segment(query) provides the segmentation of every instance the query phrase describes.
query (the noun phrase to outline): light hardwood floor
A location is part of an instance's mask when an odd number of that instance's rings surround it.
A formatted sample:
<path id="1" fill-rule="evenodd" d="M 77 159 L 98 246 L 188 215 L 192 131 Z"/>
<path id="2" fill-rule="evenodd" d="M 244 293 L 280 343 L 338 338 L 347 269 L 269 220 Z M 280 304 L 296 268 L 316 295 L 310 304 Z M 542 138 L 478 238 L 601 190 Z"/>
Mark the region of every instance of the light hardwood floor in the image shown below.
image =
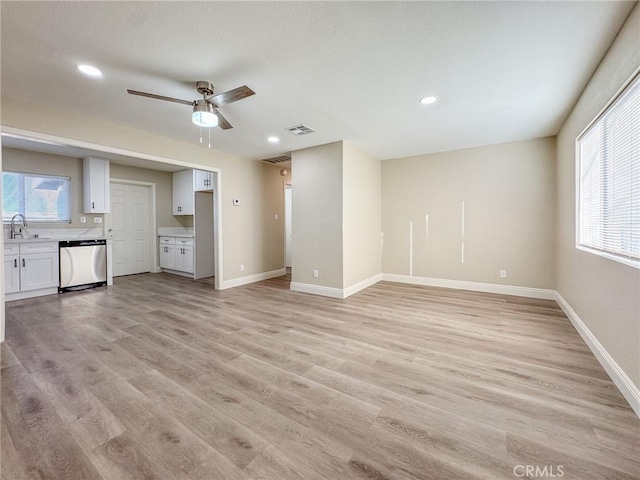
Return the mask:
<path id="1" fill-rule="evenodd" d="M 381 283 L 343 301 L 289 292 L 288 276 L 216 293 L 210 281 L 194 281 L 160 273 L 117 278 L 113 287 L 7 303 L 7 341 L 2 345 L 1 402 L 1 479 L 205 479 L 209 480 L 456 479 L 562 478 L 583 480 L 640 478 L 640 422 L 555 302 L 443 289 Z M 538 466 L 537 475 L 520 477 L 527 465 Z"/>

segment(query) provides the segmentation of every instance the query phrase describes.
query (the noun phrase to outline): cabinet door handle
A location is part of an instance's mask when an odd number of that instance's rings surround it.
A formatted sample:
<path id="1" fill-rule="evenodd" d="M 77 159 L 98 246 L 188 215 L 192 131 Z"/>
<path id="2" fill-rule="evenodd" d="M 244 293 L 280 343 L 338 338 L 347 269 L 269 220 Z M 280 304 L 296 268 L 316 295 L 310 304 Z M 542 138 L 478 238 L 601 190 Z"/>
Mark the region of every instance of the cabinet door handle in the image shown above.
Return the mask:
<path id="1" fill-rule="evenodd" d="M 22 262 L 22 267 L 26 267 L 26 261 L 23 257 Z"/>
<path id="2" fill-rule="evenodd" d="M 17 259 L 14 259 L 14 268 L 18 268 L 18 263 Z"/>
<path id="3" fill-rule="evenodd" d="M 92 202 L 92 209 L 95 209 L 95 202 Z"/>

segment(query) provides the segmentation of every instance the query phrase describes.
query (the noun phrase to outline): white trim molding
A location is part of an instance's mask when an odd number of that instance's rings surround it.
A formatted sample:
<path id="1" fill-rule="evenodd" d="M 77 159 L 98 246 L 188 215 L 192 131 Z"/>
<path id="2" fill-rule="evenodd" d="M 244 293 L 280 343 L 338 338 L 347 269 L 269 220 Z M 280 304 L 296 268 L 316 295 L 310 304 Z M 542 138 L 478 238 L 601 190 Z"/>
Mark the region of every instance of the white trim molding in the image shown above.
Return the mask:
<path id="1" fill-rule="evenodd" d="M 289 290 L 301 293 L 305 293 L 340 299 L 344 299 L 379 282 L 382 274 L 376 274 L 376 275 L 345 288 L 344 289 L 296 282 L 291 282 Z"/>
<path id="2" fill-rule="evenodd" d="M 580 335 L 627 401 L 638 417 L 640 418 L 640 390 L 631 380 L 584 323 L 573 309 L 557 290 L 555 293 L 555 300 L 564 312 Z"/>
<path id="3" fill-rule="evenodd" d="M 485 283 L 446 279 L 395 274 L 384 273 L 380 275 L 382 281 L 428 286 L 448 288 L 456 289 L 516 296 L 541 299 L 556 300 L 556 290 L 516 286 Z"/>
<path id="4" fill-rule="evenodd" d="M 308 284 L 296 282 L 290 282 L 290 290 L 295 292 L 311 294 L 327 297 L 339 299 L 344 299 L 344 294 L 343 289 L 339 288 L 322 286 L 318 285 Z"/>
<path id="5" fill-rule="evenodd" d="M 286 274 L 286 268 L 282 268 L 280 269 L 274 270 L 246 276 L 224 281 L 221 286 L 221 290 L 232 288 L 276 277 L 282 276 Z"/>
<path id="6" fill-rule="evenodd" d="M 367 288 L 381 281 L 382 274 L 377 274 L 369 278 L 361 281 L 343 289 L 343 297 L 341 298 L 346 298 Z"/>

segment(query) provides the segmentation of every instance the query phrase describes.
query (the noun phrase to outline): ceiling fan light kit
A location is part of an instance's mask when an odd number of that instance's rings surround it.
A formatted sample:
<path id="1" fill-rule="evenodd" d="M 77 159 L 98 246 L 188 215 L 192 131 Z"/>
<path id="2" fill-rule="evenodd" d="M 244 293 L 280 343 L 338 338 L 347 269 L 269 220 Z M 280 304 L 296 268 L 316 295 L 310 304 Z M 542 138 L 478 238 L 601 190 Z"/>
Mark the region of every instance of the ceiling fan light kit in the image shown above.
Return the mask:
<path id="1" fill-rule="evenodd" d="M 218 126 L 218 119 L 217 115 L 213 112 L 213 106 L 205 100 L 198 100 L 193 108 L 192 118 L 192 122 L 196 125 L 202 127 L 209 128 Z"/>

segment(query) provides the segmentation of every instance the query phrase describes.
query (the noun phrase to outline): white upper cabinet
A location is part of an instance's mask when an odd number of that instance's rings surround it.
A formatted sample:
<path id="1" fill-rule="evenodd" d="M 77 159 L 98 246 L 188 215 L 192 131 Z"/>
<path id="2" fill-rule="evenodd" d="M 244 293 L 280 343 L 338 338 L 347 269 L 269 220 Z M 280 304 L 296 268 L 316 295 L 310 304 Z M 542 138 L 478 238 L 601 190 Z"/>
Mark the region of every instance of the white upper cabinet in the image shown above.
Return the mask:
<path id="1" fill-rule="evenodd" d="M 110 177 L 109 160 L 92 157 L 85 157 L 83 165 L 84 210 L 84 213 L 94 214 L 105 213 L 110 213 Z"/>
<path id="2" fill-rule="evenodd" d="M 185 170 L 173 173 L 173 215 L 193 215 L 195 211 L 194 196 L 194 192 L 199 191 L 208 191 L 213 190 L 213 173 L 199 170 Z"/>
<path id="3" fill-rule="evenodd" d="M 173 215 L 194 215 L 194 170 L 183 170 L 185 171 L 173 172 Z"/>
<path id="4" fill-rule="evenodd" d="M 208 171 L 194 170 L 194 183 L 193 183 L 195 191 L 206 191 L 213 190 L 213 173 Z"/>

